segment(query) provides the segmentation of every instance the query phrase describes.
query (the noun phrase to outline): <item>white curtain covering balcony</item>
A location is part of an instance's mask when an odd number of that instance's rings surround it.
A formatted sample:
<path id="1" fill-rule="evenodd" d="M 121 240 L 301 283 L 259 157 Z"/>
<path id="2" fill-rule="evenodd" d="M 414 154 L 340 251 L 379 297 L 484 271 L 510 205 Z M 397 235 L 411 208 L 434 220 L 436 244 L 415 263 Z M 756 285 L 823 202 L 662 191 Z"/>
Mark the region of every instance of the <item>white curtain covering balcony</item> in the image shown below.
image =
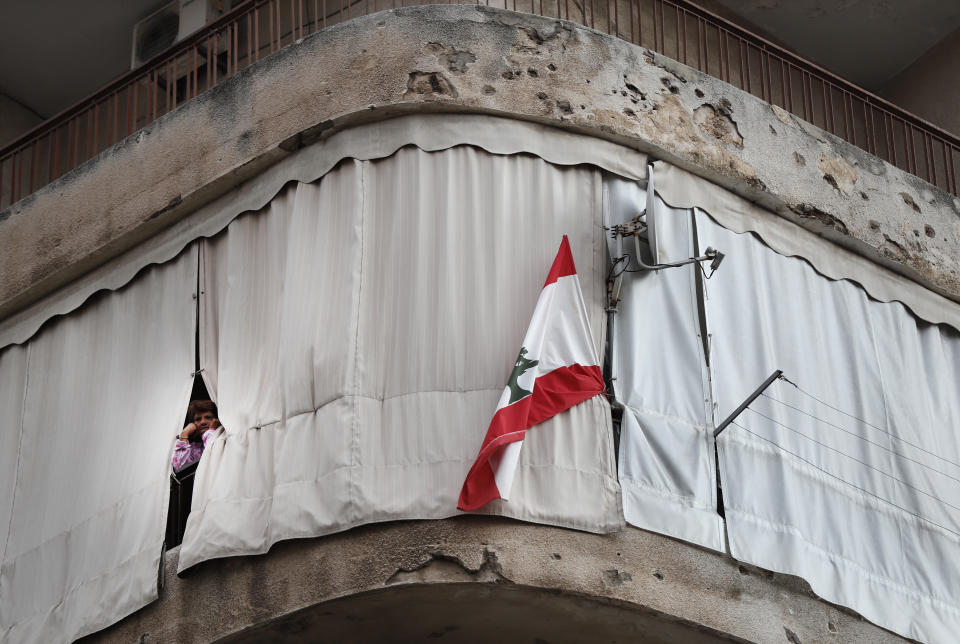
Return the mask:
<path id="1" fill-rule="evenodd" d="M 632 525 L 668 535 L 720 551 L 725 550 L 722 518 L 717 514 L 716 471 L 712 436 L 713 425 L 710 392 L 700 328 L 695 277 L 695 265 L 658 271 L 624 273 L 618 311 L 615 315 L 612 372 L 617 400 L 624 405 L 619 448 L 619 472 L 625 519 Z M 657 221 L 660 261 L 674 261 L 694 256 L 693 218 L 690 210 L 670 209 L 650 190 L 649 195 L 634 182 L 608 175 L 606 182 L 605 216 L 609 226 L 627 222 L 647 207 Z M 631 256 L 630 270 L 637 269 L 631 239 L 622 250 Z M 628 267 L 620 263 L 611 270 L 615 272 Z"/>
<path id="2" fill-rule="evenodd" d="M 722 249 L 728 255 L 719 271 L 707 284 L 706 312 L 712 340 L 711 368 L 719 421 L 745 399 L 771 372 L 780 368 L 800 389 L 781 381 L 774 384 L 719 437 L 720 468 L 731 555 L 740 560 L 805 578 L 819 596 L 852 608 L 877 624 L 903 635 L 926 642 L 952 642 L 960 630 L 960 406 L 960 332 L 916 319 L 902 304 L 875 302 L 852 282 L 827 280 L 801 259 L 780 256 L 749 234 L 736 234 L 701 216 L 696 220 L 699 243 Z"/>
<path id="3" fill-rule="evenodd" d="M 216 557 L 265 552 L 277 540 L 324 534 L 375 521 L 455 516 L 459 489 L 478 451 L 562 235 L 569 234 L 598 351 L 603 347 L 605 253 L 601 171 L 589 166 L 561 168 L 529 155 L 501 156 L 462 146 L 431 154 L 410 146 L 380 161 L 347 161 L 315 183 L 290 185 L 261 212 L 240 217 L 223 234 L 205 243 L 202 263 L 201 364 L 219 404 L 225 429 L 201 462 L 178 568 Z M 490 503 L 489 513 L 595 532 L 610 532 L 622 526 L 607 402 L 594 399 L 528 432 L 510 502 Z"/>
<path id="4" fill-rule="evenodd" d="M 710 245 L 727 256 L 698 298 L 694 268 L 673 268 L 626 277 L 615 325 L 614 366 L 618 398 L 625 406 L 620 448 L 620 473 L 626 518 L 631 524 L 724 550 L 723 523 L 713 512 L 717 505 L 712 430 L 777 368 L 800 388 L 778 380 L 718 438 L 719 458 L 729 550 L 735 558 L 772 570 L 802 576 L 822 598 L 850 607 L 885 628 L 922 641 L 951 642 L 960 630 L 960 383 L 960 307 L 704 181 L 658 161 L 651 179 L 661 262 L 699 255 Z M 633 217 L 644 205 L 637 185 L 612 177 L 608 182 L 607 220 L 613 223 Z M 669 200 L 692 208 L 667 207 Z"/>
<path id="5" fill-rule="evenodd" d="M 2 561 L 0 572 L 0 641 L 14 643 L 66 642 L 105 627 L 155 599 L 169 492 L 168 477 L 171 447 L 182 420 L 192 383 L 197 257 L 194 247 L 163 266 L 151 268 L 122 290 L 101 295 L 67 317 L 52 320 L 26 343 L 0 349 L 0 506 Z"/>
<path id="6" fill-rule="evenodd" d="M 280 538 L 322 534 L 370 521 L 455 515 L 456 494 L 480 444 L 562 233 L 571 236 L 598 349 L 603 343 L 604 232 L 601 227 L 601 170 L 640 180 L 646 176 L 646 155 L 616 144 L 539 125 L 488 116 L 412 115 L 340 132 L 295 153 L 148 240 L 0 323 L 0 642 L 64 642 L 110 625 L 156 598 L 167 498 L 170 449 L 192 385 L 198 256 L 200 239 L 230 229 L 204 246 L 201 343 L 206 378 L 227 427 L 202 460 L 181 568 L 206 558 L 264 550 Z M 606 403 L 594 400 L 530 433 L 510 504 L 492 504 L 488 512 L 601 532 L 622 526 Z"/>

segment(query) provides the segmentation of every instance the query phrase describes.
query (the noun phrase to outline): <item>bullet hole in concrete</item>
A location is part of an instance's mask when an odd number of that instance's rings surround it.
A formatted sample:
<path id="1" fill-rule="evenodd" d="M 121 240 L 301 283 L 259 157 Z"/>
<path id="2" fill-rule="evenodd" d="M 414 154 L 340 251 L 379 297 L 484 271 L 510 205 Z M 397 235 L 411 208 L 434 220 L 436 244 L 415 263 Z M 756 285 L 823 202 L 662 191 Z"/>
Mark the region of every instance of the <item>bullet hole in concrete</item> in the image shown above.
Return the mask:
<path id="1" fill-rule="evenodd" d="M 915 237 L 919 237 L 920 235 L 919 231 L 915 229 L 912 231 Z"/>
<path id="2" fill-rule="evenodd" d="M 793 631 L 786 627 L 784 629 L 787 641 L 791 644 L 802 644 L 801 640 L 798 637 Z"/>
<path id="3" fill-rule="evenodd" d="M 590 84 L 591 81 L 588 79 L 586 79 L 586 83 L 589 84 Z"/>
<path id="4" fill-rule="evenodd" d="M 532 68 L 528 68 L 527 72 L 530 77 L 536 78 L 539 76 L 538 71 L 534 68 L 530 67 Z"/>
<path id="5" fill-rule="evenodd" d="M 560 554 L 558 553 L 554 553 L 550 556 L 555 560 L 561 560 L 562 558 Z"/>
<path id="6" fill-rule="evenodd" d="M 831 228 L 844 235 L 849 235 L 849 230 L 845 223 L 836 217 L 817 208 L 808 204 L 802 204 L 792 209 L 797 215 L 804 219 L 815 221 L 821 225 Z"/>
<path id="7" fill-rule="evenodd" d="M 697 98 L 702 98 L 704 97 L 704 93 L 698 88 L 696 89 L 695 90 L 695 94 Z"/>
<path id="8" fill-rule="evenodd" d="M 678 94 L 679 90 L 677 86 L 673 84 L 670 78 L 666 77 L 662 77 L 660 80 L 664 87 L 668 89 L 672 94 Z"/>
<path id="9" fill-rule="evenodd" d="M 915 212 L 920 213 L 921 209 L 920 208 L 909 194 L 904 192 L 900 192 L 899 194 L 904 202 L 906 204 L 910 206 Z"/>
<path id="10" fill-rule="evenodd" d="M 801 167 L 806 166 L 806 160 L 804 156 L 795 150 L 793 154 L 796 163 Z"/>
<path id="11" fill-rule="evenodd" d="M 409 74 L 407 95 L 415 94 L 424 95 L 446 95 L 454 97 L 458 97 L 458 92 L 444 75 L 439 72 L 430 72 L 414 71 Z"/>
<path id="12" fill-rule="evenodd" d="M 619 552 L 617 552 L 617 556 L 621 556 L 621 553 Z"/>
<path id="13" fill-rule="evenodd" d="M 496 93 L 496 91 L 494 87 L 490 85 L 484 85 L 482 89 L 482 93 L 486 95 L 492 95 Z"/>
<path id="14" fill-rule="evenodd" d="M 552 72 L 557 70 L 557 67 L 553 64 L 551 63 L 547 65 L 548 70 Z"/>
<path id="15" fill-rule="evenodd" d="M 625 90 L 621 90 L 620 92 L 621 96 L 625 97 L 627 96 L 627 92 Z"/>
<path id="16" fill-rule="evenodd" d="M 832 622 L 828 622 L 827 629 L 832 633 L 837 633 L 838 631 L 838 627 Z"/>
<path id="17" fill-rule="evenodd" d="M 509 70 L 502 72 L 501 77 L 507 80 L 511 80 L 515 78 L 515 76 L 513 72 Z"/>
<path id="18" fill-rule="evenodd" d="M 694 111 L 694 120 L 704 132 L 724 143 L 732 144 L 738 148 L 743 148 L 743 137 L 739 132 L 737 124 L 731 117 L 728 109 L 722 103 L 718 108 L 706 102 Z"/>
<path id="19" fill-rule="evenodd" d="M 538 92 L 536 96 L 537 96 L 537 98 L 541 100 L 545 100 L 547 98 L 547 94 L 544 92 Z"/>
<path id="20" fill-rule="evenodd" d="M 742 565 L 739 565 L 738 568 L 739 573 L 743 575 L 750 575 L 749 570 Z"/>
<path id="21" fill-rule="evenodd" d="M 879 231 L 881 227 L 881 226 L 880 222 L 871 219 L 868 223 L 870 229 L 875 231 Z"/>
<path id="22" fill-rule="evenodd" d="M 628 116 L 633 117 L 636 115 L 635 111 L 629 108 L 623 108 L 623 113 Z"/>
<path id="23" fill-rule="evenodd" d="M 935 229 L 931 226 L 928 223 L 924 228 L 925 235 L 930 238 L 934 238 L 936 234 Z"/>
<path id="24" fill-rule="evenodd" d="M 860 191 L 859 193 L 860 197 L 864 200 L 869 200 L 869 198 L 867 194 L 863 191 Z"/>
<path id="25" fill-rule="evenodd" d="M 585 105 L 582 105 L 581 103 L 580 108 L 581 110 L 585 110 Z"/>
<path id="26" fill-rule="evenodd" d="M 627 90 L 636 95 L 641 99 L 645 99 L 646 95 L 637 87 L 628 81 L 626 75 L 624 75 L 625 86 Z"/>
<path id="27" fill-rule="evenodd" d="M 839 192 L 840 190 L 839 186 L 834 176 L 828 173 L 823 175 L 824 181 L 828 183 L 832 187 Z"/>
<path id="28" fill-rule="evenodd" d="M 777 136 L 778 134 L 776 130 L 772 125 L 768 125 L 770 131 L 772 135 Z"/>
<path id="29" fill-rule="evenodd" d="M 467 72 L 468 65 L 476 62 L 476 57 L 472 52 L 459 50 L 453 48 L 438 57 L 441 64 L 445 66 L 451 73 L 461 74 Z"/>
<path id="30" fill-rule="evenodd" d="M 568 100 L 563 100 L 561 99 L 556 101 L 557 106 L 563 113 L 568 114 L 572 114 L 573 110 Z"/>
<path id="31" fill-rule="evenodd" d="M 608 585 L 616 587 L 622 585 L 627 582 L 632 581 L 632 576 L 629 572 L 623 571 L 618 571 L 616 568 L 605 570 L 602 573 L 604 580 Z"/>
<path id="32" fill-rule="evenodd" d="M 655 569 L 652 574 L 655 578 L 662 581 L 665 577 L 662 572 L 656 569 Z"/>

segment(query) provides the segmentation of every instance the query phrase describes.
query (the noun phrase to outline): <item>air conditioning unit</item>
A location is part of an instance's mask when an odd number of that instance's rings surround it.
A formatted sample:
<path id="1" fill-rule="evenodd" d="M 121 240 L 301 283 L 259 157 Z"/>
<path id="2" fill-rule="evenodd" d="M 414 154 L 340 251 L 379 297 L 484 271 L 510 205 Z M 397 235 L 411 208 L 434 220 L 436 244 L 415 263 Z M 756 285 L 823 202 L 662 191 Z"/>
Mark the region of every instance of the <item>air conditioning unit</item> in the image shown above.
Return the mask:
<path id="1" fill-rule="evenodd" d="M 220 16 L 224 13 L 224 0 L 175 0 L 134 25 L 131 61 L 131 69 L 135 69 Z"/>

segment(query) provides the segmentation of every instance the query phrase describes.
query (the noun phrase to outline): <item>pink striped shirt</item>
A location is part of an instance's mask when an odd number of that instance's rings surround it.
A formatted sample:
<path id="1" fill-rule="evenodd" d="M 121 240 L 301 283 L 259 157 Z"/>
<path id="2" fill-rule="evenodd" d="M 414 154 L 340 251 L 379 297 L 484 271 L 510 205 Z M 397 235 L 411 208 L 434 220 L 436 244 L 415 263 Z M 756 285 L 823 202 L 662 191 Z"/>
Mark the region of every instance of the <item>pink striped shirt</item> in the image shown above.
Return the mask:
<path id="1" fill-rule="evenodd" d="M 217 428 L 205 430 L 202 436 L 202 443 L 178 438 L 172 456 L 172 462 L 173 470 L 177 472 L 200 460 L 206 444 L 211 439 L 215 436 Z"/>

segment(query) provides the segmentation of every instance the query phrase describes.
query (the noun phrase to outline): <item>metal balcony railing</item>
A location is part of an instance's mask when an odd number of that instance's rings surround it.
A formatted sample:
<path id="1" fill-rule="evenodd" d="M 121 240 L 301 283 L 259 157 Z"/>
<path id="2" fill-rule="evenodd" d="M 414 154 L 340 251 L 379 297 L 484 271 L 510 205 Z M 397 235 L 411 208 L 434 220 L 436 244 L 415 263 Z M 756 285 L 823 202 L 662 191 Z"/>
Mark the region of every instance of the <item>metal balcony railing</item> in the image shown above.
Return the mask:
<path id="1" fill-rule="evenodd" d="M 568 20 L 602 31 L 668 56 L 753 94 L 953 194 L 959 196 L 957 172 L 960 159 L 960 139 L 951 134 L 793 54 L 684 0 L 486 0 L 487 5 Z M 20 137 L 0 151 L 0 209 L 7 206 L 56 179 L 167 112 L 282 47 L 330 25 L 384 9 L 421 4 L 474 4 L 466 0 L 248 0 L 204 29 Z"/>

